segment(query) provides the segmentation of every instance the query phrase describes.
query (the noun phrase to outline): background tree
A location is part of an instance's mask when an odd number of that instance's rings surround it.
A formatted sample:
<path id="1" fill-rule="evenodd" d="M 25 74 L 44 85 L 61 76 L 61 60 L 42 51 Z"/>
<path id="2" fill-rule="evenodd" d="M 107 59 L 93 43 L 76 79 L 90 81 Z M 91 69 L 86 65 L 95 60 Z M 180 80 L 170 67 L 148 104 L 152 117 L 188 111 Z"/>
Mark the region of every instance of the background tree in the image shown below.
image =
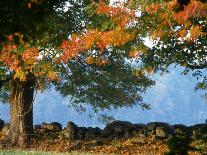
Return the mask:
<path id="1" fill-rule="evenodd" d="M 160 3 L 156 2 L 150 4 L 146 9 L 146 11 L 151 22 L 151 26 L 148 31 L 154 41 L 154 45 L 142 58 L 143 63 L 147 66 L 152 68 L 156 71 L 168 71 L 168 67 L 171 65 L 180 66 L 184 67 L 183 74 L 187 74 L 190 72 L 199 80 L 195 89 L 200 89 L 207 90 L 207 78 L 206 74 L 207 64 L 207 14 L 207 5 L 206 1 L 201 1 L 193 0 L 185 1 L 173 0 L 171 1 L 164 1 Z"/>
<path id="2" fill-rule="evenodd" d="M 117 14 L 117 9 L 109 6 L 89 1 L 72 1 L 59 0 L 55 1 L 43 0 L 31 0 L 19 1 L 13 0 L 11 1 L 4 1 L 0 2 L 1 7 L 0 11 L 1 15 L 0 20 L 0 75 L 1 97 L 5 103 L 9 97 L 10 105 L 10 130 L 11 142 L 15 145 L 24 146 L 29 138 L 33 133 L 33 116 L 32 112 L 33 104 L 33 96 L 35 90 L 44 90 L 52 86 L 56 87 L 63 95 L 72 95 L 72 99 L 73 103 L 81 103 L 86 102 L 94 107 L 95 110 L 106 108 L 128 106 L 139 104 L 143 107 L 148 108 L 148 105 L 143 103 L 140 93 L 145 92 L 146 88 L 154 83 L 145 76 L 143 71 L 135 69 L 127 60 L 127 59 L 136 55 L 128 49 L 136 33 L 136 32 L 126 26 L 129 20 L 135 18 L 132 14 L 124 9 L 118 10 L 125 14 L 125 21 L 120 21 Z M 113 17 L 109 14 L 105 15 L 101 10 L 104 6 L 108 11 L 114 10 Z M 61 43 L 63 39 L 70 39 Z M 126 44 L 128 46 L 121 47 Z"/>
<path id="3" fill-rule="evenodd" d="M 187 74 L 191 71 L 198 80 L 198 85 L 197 83 L 196 89 L 207 89 L 207 79 L 206 75 L 207 61 L 207 32 L 207 18 L 207 5 L 206 1 L 200 0 L 189 0 L 185 1 L 177 0 L 164 0 L 160 1 L 156 0 L 148 1 L 141 0 L 141 1 L 132 0 L 128 0 L 123 3 L 119 3 L 122 1 L 118 1 L 119 7 L 123 7 L 135 12 L 136 12 L 136 17 L 132 23 L 129 26 L 133 29 L 138 32 L 133 45 L 131 47 L 139 54 L 136 60 L 139 65 L 142 68 L 152 72 L 167 72 L 170 65 L 180 66 L 184 67 L 183 74 Z M 151 48 L 142 46 L 144 45 L 140 43 L 140 39 L 144 39 L 146 37 L 150 39 L 151 43 L 153 44 Z"/>

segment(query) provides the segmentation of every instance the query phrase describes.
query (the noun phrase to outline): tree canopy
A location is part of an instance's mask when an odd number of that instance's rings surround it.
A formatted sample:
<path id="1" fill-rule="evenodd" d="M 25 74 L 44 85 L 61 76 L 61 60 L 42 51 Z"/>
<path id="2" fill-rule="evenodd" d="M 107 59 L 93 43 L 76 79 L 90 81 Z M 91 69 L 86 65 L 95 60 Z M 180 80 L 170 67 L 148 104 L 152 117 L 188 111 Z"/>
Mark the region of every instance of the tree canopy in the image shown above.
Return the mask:
<path id="1" fill-rule="evenodd" d="M 186 67 L 185 74 L 190 70 L 196 70 L 193 75 L 202 77 L 202 81 L 198 84 L 198 88 L 206 89 L 206 74 L 202 72 L 206 67 L 206 2 L 193 0 L 184 2 L 180 1 L 141 1 L 137 2 L 132 0 L 124 2 L 118 1 L 113 6 L 109 5 L 109 1 L 81 1 L 81 2 L 61 0 L 56 1 L 38 0 L 24 1 L 3 1 L 0 3 L 1 7 L 1 31 L 0 35 L 1 40 L 0 73 L 2 82 L 17 78 L 23 81 L 27 79 L 27 74 L 34 74 L 36 81 L 36 89 L 43 89 L 52 84 L 64 95 L 73 95 L 75 102 L 89 102 L 96 107 L 110 107 L 110 105 L 130 105 L 136 101 L 142 101 L 141 96 L 137 92 L 143 92 L 154 82 L 145 76 L 146 72 L 167 71 L 168 65 L 175 64 Z M 4 84 L 1 92 L 1 96 L 8 97 L 9 85 Z M 150 38 L 154 47 L 150 48 L 144 45 L 144 37 Z M 131 59 L 137 62 L 136 67 L 127 61 Z"/>
<path id="2" fill-rule="evenodd" d="M 177 66 L 184 66 L 183 74 L 187 74 L 191 71 L 198 80 L 198 85 L 197 83 L 196 89 L 207 89 L 207 79 L 206 75 L 207 63 L 207 19 L 207 3 L 204 1 L 190 0 L 188 1 L 164 1 L 160 3 L 155 2 L 150 4 L 146 9 L 147 14 L 146 18 L 149 18 L 150 22 L 148 30 L 149 34 L 153 40 L 154 46 L 146 52 L 146 54 L 142 55 L 142 60 L 145 65 L 151 67 L 155 71 L 167 71 L 168 67 L 173 64 Z"/>
<path id="3" fill-rule="evenodd" d="M 140 93 L 144 93 L 147 88 L 155 83 L 147 77 L 142 70 L 138 70 L 126 60 L 129 56 L 128 46 L 122 46 L 130 43 L 134 38 L 136 31 L 126 28 L 127 23 L 134 17 L 133 14 L 124 9 L 114 9 L 114 19 L 104 14 L 101 9 L 103 4 L 92 1 L 82 1 L 78 2 L 72 0 L 68 1 L 64 0 L 53 1 L 45 0 L 36 0 L 14 1 L 6 1 L 0 3 L 1 7 L 1 19 L 0 62 L 0 79 L 3 86 L 1 89 L 1 95 L 3 100 L 8 98 L 11 88 L 9 81 L 16 79 L 23 81 L 27 81 L 29 77 L 34 76 L 35 80 L 35 89 L 39 90 L 43 90 L 52 85 L 58 89 L 64 96 L 68 95 L 72 95 L 72 101 L 79 103 L 87 102 L 97 109 L 114 107 L 131 106 L 135 104 L 139 104 L 147 109 L 148 105 L 142 102 L 142 98 Z M 125 14 L 125 21 L 121 21 L 118 16 L 119 13 Z M 105 48 L 108 43 L 116 46 L 111 47 Z M 111 7 L 104 5 L 105 8 L 111 9 Z M 62 41 L 69 39 L 68 41 Z"/>
<path id="4" fill-rule="evenodd" d="M 63 42 L 62 47 L 65 51 L 63 55 L 66 60 L 90 48 L 95 46 L 104 52 L 105 49 L 111 48 L 116 50 L 117 46 L 120 50 L 122 45 L 125 45 L 125 52 L 130 56 L 136 58 L 137 62 L 142 64 L 141 69 L 145 68 L 152 71 L 167 71 L 168 66 L 172 64 L 183 66 L 186 68 L 185 73 L 186 73 L 190 70 L 199 70 L 206 69 L 206 39 L 206 23 L 207 5 L 205 1 L 200 0 L 176 1 L 178 0 L 164 1 L 166 0 L 160 1 L 155 0 L 153 1 L 138 1 L 131 0 L 127 1 L 116 1 L 113 6 L 108 5 L 106 1 L 101 1 L 98 3 L 93 2 L 93 7 L 95 7 L 95 11 L 91 13 L 92 23 L 94 23 L 95 27 L 89 27 L 88 31 L 83 33 L 79 36 L 75 35 L 70 41 Z M 143 41 L 146 37 L 150 39 L 153 44 L 151 48 L 144 46 Z M 89 64 L 94 62 L 93 58 L 89 57 Z M 129 40 L 131 44 L 127 44 Z M 76 45 L 72 47 L 70 44 Z M 206 78 L 204 75 L 204 82 Z"/>
<path id="5" fill-rule="evenodd" d="M 205 1 L 198 1 L 194 0 L 184 1 L 173 1 L 149 2 L 151 3 L 147 5 L 145 11 L 141 14 L 146 17 L 144 22 L 148 21 L 147 26 L 148 36 L 153 40 L 154 46 L 145 53 L 147 55 L 143 54 L 144 62 L 155 70 L 159 69 L 164 70 L 171 64 L 176 64 L 187 68 L 192 70 L 199 69 L 206 69 L 206 35 L 206 23 L 207 5 Z"/>

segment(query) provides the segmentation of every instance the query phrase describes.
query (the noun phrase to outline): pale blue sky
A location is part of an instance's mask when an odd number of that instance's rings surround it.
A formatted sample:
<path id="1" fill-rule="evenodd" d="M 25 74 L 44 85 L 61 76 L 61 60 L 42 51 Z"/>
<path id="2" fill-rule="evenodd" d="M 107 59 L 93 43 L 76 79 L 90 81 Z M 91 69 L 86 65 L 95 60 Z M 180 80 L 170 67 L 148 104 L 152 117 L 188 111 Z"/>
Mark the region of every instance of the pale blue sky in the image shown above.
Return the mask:
<path id="1" fill-rule="evenodd" d="M 196 82 L 195 78 L 191 76 L 183 76 L 178 73 L 181 69 L 171 69 L 170 74 L 162 76 L 158 75 L 153 75 L 153 79 L 156 80 L 156 85 L 147 91 L 147 92 L 144 96 L 145 101 L 151 104 L 152 109 L 148 111 L 142 111 L 140 107 L 136 107 L 128 109 L 124 108 L 114 111 L 105 113 L 109 113 L 119 120 L 123 120 L 130 121 L 134 123 L 139 123 L 141 122 L 146 123 L 152 121 L 162 121 L 174 124 L 182 123 L 188 125 L 199 123 L 203 123 L 207 117 L 207 101 L 200 96 L 205 92 L 195 92 L 194 89 Z M 56 121 L 66 125 L 67 121 L 73 121 L 80 126 L 95 126 L 104 127 L 104 125 L 99 122 L 96 115 L 94 115 L 90 107 L 88 107 L 87 111 L 81 114 L 78 113 L 74 110 L 65 105 L 69 102 L 67 100 L 62 98 L 58 93 L 53 90 L 42 93 L 38 93 L 35 99 L 34 108 L 34 123 L 38 124 L 42 122 L 49 122 Z M 9 120 L 9 109 L 8 105 L 4 105 L 0 104 L 0 118 L 1 118 L 7 121 Z M 91 113 L 94 117 L 88 117 Z"/>

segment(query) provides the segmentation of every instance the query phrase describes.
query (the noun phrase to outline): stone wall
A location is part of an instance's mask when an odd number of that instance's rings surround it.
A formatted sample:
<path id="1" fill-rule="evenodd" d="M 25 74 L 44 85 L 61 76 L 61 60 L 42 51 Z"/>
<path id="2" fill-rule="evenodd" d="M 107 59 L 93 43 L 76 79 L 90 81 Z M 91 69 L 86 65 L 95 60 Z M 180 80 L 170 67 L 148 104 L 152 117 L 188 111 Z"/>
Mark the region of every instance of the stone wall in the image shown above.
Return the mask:
<path id="1" fill-rule="evenodd" d="M 34 134 L 39 135 L 55 133 L 58 134 L 59 138 L 67 139 L 72 140 L 92 140 L 103 141 L 103 139 L 107 140 L 120 139 L 126 139 L 132 137 L 144 137 L 151 136 L 155 139 L 166 139 L 175 136 L 186 136 L 192 139 L 196 139 L 200 137 L 207 138 L 207 123 L 192 125 L 194 126 L 186 126 L 181 124 L 173 125 L 163 122 L 150 122 L 146 124 L 140 123 L 133 124 L 129 122 L 125 121 L 121 121 L 117 120 L 108 124 L 104 129 L 88 127 L 79 127 L 74 123 L 70 121 L 68 122 L 66 127 L 63 129 L 61 124 L 57 122 L 47 123 L 43 123 L 40 125 L 34 125 Z M 0 119 L 0 130 L 3 133 L 8 133 L 9 129 L 9 124 L 5 124 L 3 120 Z"/>

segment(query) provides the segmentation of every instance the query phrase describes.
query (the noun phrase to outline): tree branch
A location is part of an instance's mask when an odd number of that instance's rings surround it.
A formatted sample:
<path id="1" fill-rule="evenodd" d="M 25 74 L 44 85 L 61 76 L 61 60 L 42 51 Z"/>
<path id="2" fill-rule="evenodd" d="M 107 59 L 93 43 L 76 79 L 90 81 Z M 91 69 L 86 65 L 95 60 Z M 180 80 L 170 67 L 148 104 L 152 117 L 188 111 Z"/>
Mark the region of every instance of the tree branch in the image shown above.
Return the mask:
<path id="1" fill-rule="evenodd" d="M 187 67 L 193 70 L 196 69 L 203 69 L 207 68 L 207 63 L 205 63 L 203 64 L 197 65 L 187 64 Z"/>

